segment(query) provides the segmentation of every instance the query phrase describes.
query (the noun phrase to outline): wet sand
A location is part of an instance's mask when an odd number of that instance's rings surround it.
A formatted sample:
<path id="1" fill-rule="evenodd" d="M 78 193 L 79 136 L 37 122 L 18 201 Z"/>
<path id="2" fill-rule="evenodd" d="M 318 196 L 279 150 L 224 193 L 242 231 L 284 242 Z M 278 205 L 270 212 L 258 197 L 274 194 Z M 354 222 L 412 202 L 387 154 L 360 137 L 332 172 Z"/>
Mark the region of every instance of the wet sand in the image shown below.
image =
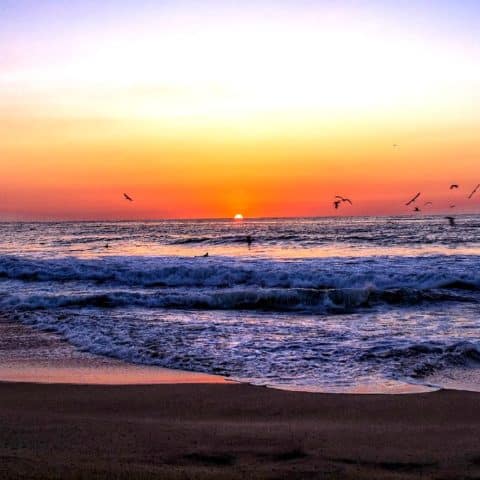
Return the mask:
<path id="1" fill-rule="evenodd" d="M 54 334 L 46 332 L 42 332 L 0 316 L 0 381 L 44 383 L 93 384 L 113 385 L 183 383 L 225 383 L 229 381 L 220 376 L 164 368 L 130 364 L 125 362 L 80 351 Z"/>

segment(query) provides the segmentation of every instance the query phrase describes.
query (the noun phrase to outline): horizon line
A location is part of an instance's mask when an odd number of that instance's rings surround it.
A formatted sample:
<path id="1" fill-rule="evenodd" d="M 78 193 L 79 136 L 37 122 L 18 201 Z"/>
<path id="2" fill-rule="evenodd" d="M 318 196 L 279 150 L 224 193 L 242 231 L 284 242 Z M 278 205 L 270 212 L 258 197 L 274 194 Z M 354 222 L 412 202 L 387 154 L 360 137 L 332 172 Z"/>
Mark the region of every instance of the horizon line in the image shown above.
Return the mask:
<path id="1" fill-rule="evenodd" d="M 241 223 L 246 221 L 296 219 L 318 219 L 337 218 L 341 219 L 350 218 L 389 218 L 402 217 L 421 218 L 443 216 L 447 214 L 445 213 L 433 213 L 417 215 L 412 215 L 411 213 L 387 214 L 363 215 L 331 215 L 299 216 L 268 216 L 246 217 L 240 220 L 233 217 L 180 217 L 176 218 L 172 217 L 166 218 L 144 219 L 66 219 L 34 220 L 4 220 L 0 218 L 0 223 L 104 223 L 108 222 L 113 223 L 124 223 L 141 222 L 148 223 L 174 221 L 229 221 L 237 223 Z M 448 212 L 453 214 L 449 216 L 463 216 L 480 215 L 480 212 L 460 212 L 455 214 Z"/>

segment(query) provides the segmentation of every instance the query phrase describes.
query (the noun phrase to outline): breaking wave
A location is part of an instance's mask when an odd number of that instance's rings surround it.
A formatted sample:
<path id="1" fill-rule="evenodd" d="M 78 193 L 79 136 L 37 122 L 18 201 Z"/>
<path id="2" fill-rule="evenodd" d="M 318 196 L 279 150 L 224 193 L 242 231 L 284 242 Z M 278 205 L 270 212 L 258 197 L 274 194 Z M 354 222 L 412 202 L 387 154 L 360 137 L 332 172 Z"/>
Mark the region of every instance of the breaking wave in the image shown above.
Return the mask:
<path id="1" fill-rule="evenodd" d="M 379 347 L 374 347 L 369 351 L 361 355 L 360 360 L 371 362 L 394 362 L 403 373 L 414 378 L 423 378 L 437 371 L 450 367 L 465 367 L 480 366 L 480 344 L 472 341 L 457 341 L 449 343 L 437 341 L 435 342 L 422 342 L 404 346 L 392 346 L 387 348 Z"/>
<path id="2" fill-rule="evenodd" d="M 131 307 L 174 309 L 215 310 L 253 310 L 279 312 L 304 312 L 320 314 L 327 313 L 344 313 L 385 304 L 392 305 L 414 305 L 424 302 L 434 302 L 449 301 L 478 303 L 478 298 L 461 294 L 437 291 L 417 291 L 405 289 L 378 291 L 371 288 L 356 289 L 242 289 L 226 289 L 189 291 L 184 289 L 135 292 L 126 290 L 90 293 L 34 294 L 29 295 L 12 293 L 0 296 L 0 307 L 6 310 L 18 309 L 25 310 L 33 310 L 63 308 L 81 308 L 85 307 L 102 308 Z"/>
<path id="3" fill-rule="evenodd" d="M 71 307 L 94 307 L 109 308 L 130 306 L 152 308 L 232 310 L 299 311 L 315 313 L 342 313 L 384 304 L 394 306 L 450 301 L 475 303 L 479 302 L 480 280 L 477 257 L 382 257 L 359 259 L 312 259 L 291 261 L 234 259 L 225 257 L 210 258 L 160 257 L 110 257 L 91 259 L 66 258 L 48 259 L 36 259 L 3 255 L 0 259 L 0 279 L 9 282 L 20 282 L 21 288 L 10 285 L 0 297 L 0 307 L 4 309 L 41 309 Z"/>
<path id="4" fill-rule="evenodd" d="M 232 287 L 240 285 L 267 288 L 364 288 L 368 286 L 380 289 L 405 288 L 420 289 L 432 289 L 436 288 L 474 290 L 480 289 L 480 257 L 474 256 L 378 257 L 356 258 L 297 259 L 292 261 L 265 259 L 237 259 L 229 257 L 192 258 L 184 257 L 108 257 L 89 259 L 70 257 L 50 259 L 39 259 L 0 255 L 0 278 L 33 282 L 58 282 L 81 281 L 140 287 Z"/>

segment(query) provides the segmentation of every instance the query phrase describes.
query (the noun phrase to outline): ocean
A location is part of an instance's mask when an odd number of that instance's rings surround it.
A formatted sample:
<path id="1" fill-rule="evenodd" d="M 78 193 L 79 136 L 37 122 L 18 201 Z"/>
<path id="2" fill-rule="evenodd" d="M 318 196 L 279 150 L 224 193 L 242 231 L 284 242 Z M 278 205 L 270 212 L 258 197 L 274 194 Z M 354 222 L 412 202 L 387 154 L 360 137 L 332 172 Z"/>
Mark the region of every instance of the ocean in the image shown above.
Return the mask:
<path id="1" fill-rule="evenodd" d="M 445 387 L 456 383 L 467 389 L 480 390 L 480 215 L 456 215 L 456 226 L 450 226 L 444 216 L 293 218 L 284 219 L 159 221 L 139 222 L 0 223 L 0 313 L 40 331 L 53 332 L 78 349 L 134 363 L 212 373 L 255 384 L 297 390 L 333 392 L 373 392 L 408 391 L 416 386 Z"/>

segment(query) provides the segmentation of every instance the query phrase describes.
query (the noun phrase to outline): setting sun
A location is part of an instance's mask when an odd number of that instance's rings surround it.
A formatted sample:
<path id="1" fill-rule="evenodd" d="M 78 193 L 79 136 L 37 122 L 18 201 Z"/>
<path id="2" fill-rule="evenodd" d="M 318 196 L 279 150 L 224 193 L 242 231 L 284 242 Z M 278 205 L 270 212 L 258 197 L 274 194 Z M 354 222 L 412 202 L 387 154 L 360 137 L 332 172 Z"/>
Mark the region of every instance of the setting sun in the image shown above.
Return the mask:
<path id="1" fill-rule="evenodd" d="M 238 213 L 236 215 L 235 213 L 234 220 L 243 220 L 243 218 L 244 218 L 242 214 Z"/>

